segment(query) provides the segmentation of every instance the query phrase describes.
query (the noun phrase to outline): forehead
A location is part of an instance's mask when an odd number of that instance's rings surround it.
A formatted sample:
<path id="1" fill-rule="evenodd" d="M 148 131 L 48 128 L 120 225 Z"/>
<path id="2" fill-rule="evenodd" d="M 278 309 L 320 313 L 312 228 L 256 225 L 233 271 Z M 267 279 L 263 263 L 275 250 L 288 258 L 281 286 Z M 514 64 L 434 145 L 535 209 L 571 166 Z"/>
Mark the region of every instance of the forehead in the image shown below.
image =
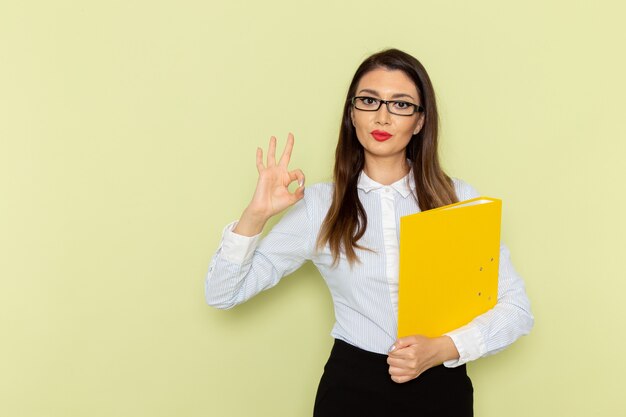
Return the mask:
<path id="1" fill-rule="evenodd" d="M 367 89 L 377 91 L 381 96 L 381 98 L 390 97 L 395 94 L 407 94 L 417 99 L 418 95 L 417 88 L 413 81 L 402 71 L 398 70 L 390 70 L 382 68 L 377 68 L 363 75 L 357 86 L 357 95 L 362 89 Z"/>

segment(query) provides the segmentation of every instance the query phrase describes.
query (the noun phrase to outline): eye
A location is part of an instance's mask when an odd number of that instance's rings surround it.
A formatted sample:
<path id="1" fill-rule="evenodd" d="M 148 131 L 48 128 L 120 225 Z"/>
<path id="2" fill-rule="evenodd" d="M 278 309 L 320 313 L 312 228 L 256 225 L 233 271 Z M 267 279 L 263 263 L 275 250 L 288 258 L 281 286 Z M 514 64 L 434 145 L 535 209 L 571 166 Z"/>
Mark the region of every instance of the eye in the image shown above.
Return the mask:
<path id="1" fill-rule="evenodd" d="M 370 97 L 362 97 L 361 100 L 365 105 L 376 105 L 378 104 L 378 100 L 374 98 Z"/>
<path id="2" fill-rule="evenodd" d="M 401 101 L 395 101 L 394 103 L 394 107 L 398 108 L 396 109 L 404 110 L 409 109 L 412 105 L 412 104 L 407 102 Z"/>

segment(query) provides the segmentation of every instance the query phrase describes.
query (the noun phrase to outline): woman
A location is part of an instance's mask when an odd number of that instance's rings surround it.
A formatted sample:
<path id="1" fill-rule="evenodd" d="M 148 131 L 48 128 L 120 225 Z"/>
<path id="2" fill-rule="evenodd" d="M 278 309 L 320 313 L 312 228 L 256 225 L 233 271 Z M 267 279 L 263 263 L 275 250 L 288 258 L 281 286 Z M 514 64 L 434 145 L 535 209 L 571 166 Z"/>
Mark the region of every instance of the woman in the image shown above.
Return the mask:
<path id="1" fill-rule="evenodd" d="M 206 303 L 219 308 L 230 308 L 273 286 L 308 260 L 312 260 L 326 281 L 334 301 L 336 321 L 332 331 L 335 342 L 319 386 L 315 403 L 314 416 L 364 416 L 405 411 L 421 416 L 473 416 L 473 391 L 464 363 L 501 350 L 529 331 L 533 321 L 523 283 L 511 265 L 508 249 L 501 245 L 498 304 L 465 326 L 433 339 L 417 335 L 396 340 L 398 285 L 398 231 L 399 217 L 479 196 L 474 189 L 463 181 L 449 178 L 439 166 L 437 151 L 438 118 L 434 91 L 425 69 L 415 58 L 393 48 L 370 56 L 359 66 L 348 90 L 336 152 L 333 183 L 312 185 L 304 193 L 304 174 L 299 170 L 289 171 L 288 166 L 294 143 L 291 133 L 279 162 L 275 161 L 276 139 L 271 137 L 266 164 L 261 149 L 257 149 L 258 184 L 251 202 L 238 221 L 228 226 L 210 267 L 206 282 Z M 290 206 L 293 206 L 260 243 L 259 235 L 268 219 Z M 292 194 L 287 186 L 296 180 L 300 186 Z"/>

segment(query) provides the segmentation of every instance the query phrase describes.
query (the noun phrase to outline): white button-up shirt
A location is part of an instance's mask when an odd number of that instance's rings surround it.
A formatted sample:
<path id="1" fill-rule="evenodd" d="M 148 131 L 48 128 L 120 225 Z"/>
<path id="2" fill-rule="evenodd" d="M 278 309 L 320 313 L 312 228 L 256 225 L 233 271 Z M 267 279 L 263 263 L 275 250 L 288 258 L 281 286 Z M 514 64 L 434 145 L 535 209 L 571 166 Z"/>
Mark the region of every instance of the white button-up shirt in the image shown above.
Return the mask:
<path id="1" fill-rule="evenodd" d="M 398 274 L 399 268 L 399 218 L 421 211 L 413 195 L 415 187 L 411 173 L 402 179 L 388 186 L 377 183 L 362 172 L 358 182 L 358 196 L 367 214 L 367 229 L 359 244 L 371 250 L 355 249 L 360 261 L 351 267 L 343 254 L 337 266 L 332 267 L 332 256 L 328 246 L 318 251 L 315 247 L 317 236 L 332 200 L 333 183 L 316 184 L 306 188 L 304 198 L 293 206 L 264 238 L 240 236 L 232 232 L 236 221 L 225 227 L 221 243 L 212 260 L 205 284 L 205 296 L 208 304 L 220 308 L 230 308 L 277 284 L 282 277 L 294 271 L 309 259 L 314 263 L 329 287 L 334 303 L 336 321 L 331 332 L 332 336 L 365 350 L 385 354 L 397 338 Z M 479 316 L 465 326 L 447 333 L 452 339 L 460 355 L 460 359 L 444 362 L 445 367 L 454 367 L 503 349 L 532 328 L 533 320 L 523 282 L 512 266 L 508 249 L 501 244 L 499 275 L 498 303 L 493 309 Z M 479 194 L 469 185 L 458 179 L 452 179 L 460 202 L 475 197 Z"/>

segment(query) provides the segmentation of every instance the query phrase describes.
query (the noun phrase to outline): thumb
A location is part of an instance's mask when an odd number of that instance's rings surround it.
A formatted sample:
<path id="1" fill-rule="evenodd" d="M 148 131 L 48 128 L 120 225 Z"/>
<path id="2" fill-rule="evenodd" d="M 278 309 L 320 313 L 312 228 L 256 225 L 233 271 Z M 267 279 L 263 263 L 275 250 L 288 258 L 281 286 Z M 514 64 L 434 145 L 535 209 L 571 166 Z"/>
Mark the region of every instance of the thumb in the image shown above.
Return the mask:
<path id="1" fill-rule="evenodd" d="M 419 339 L 415 336 L 408 336 L 401 338 L 397 339 L 395 343 L 390 347 L 388 352 L 390 353 L 396 350 L 404 348 L 417 343 L 417 339 Z"/>

